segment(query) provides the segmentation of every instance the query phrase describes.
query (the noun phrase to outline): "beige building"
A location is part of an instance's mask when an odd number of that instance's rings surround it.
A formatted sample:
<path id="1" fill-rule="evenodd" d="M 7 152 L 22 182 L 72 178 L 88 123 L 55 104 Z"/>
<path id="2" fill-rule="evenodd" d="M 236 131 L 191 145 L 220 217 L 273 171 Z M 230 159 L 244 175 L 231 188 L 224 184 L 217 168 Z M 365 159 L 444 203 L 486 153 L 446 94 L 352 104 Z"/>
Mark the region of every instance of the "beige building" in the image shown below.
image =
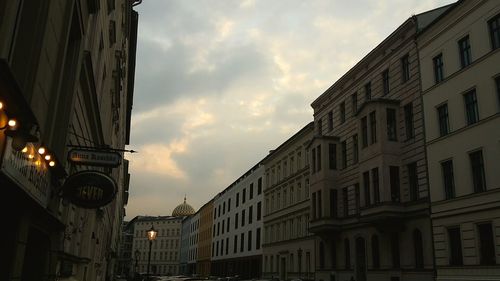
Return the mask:
<path id="1" fill-rule="evenodd" d="M 428 162 L 432 219 L 437 276 L 437 280 L 500 280 L 500 164 L 500 1 L 475 1 L 461 1 L 418 37 L 419 54 L 422 73 L 422 90 L 425 119 L 425 130 Z"/>
<path id="2" fill-rule="evenodd" d="M 10 230 L 0 246 L 0 260 L 4 261 L 0 271 L 0 280 L 104 280 L 113 278 L 121 226 L 128 197 L 128 167 L 125 160 L 116 169 L 73 165 L 66 158 L 71 145 L 94 147 L 108 147 L 121 151 L 129 141 L 135 59 L 136 34 L 138 15 L 132 9 L 133 1 L 120 0 L 98 1 L 70 0 L 38 1 L 6 1 L 0 2 L 0 123 L 12 117 L 18 121 L 16 128 L 5 128 L 0 124 L 0 185 L 10 199 L 0 207 L 3 214 L 10 214 L 5 222 Z M 60 198 L 61 185 L 68 176 L 82 170 L 95 170 L 109 175 L 117 184 L 116 199 L 101 208 L 85 209 Z"/>
<path id="3" fill-rule="evenodd" d="M 264 227 L 265 243 L 263 247 L 263 278 L 277 277 L 281 280 L 286 280 L 298 278 L 309 279 L 314 278 L 315 237 L 308 230 L 310 209 L 309 192 L 309 179 L 310 173 L 306 147 L 312 138 L 314 124 L 311 122 L 273 151 L 262 161 L 266 172 L 266 183 L 264 187 Z"/>
<path id="4" fill-rule="evenodd" d="M 315 264 L 316 280 L 348 280 L 353 277 L 356 281 L 374 280 L 433 280 L 434 264 L 429 207 L 429 189 L 425 153 L 424 127 L 420 91 L 420 78 L 418 56 L 415 39 L 417 33 L 450 7 L 448 6 L 411 17 L 313 102 L 315 129 L 314 137 L 309 146 L 311 163 L 310 167 L 311 217 L 309 230 L 317 235 Z"/>

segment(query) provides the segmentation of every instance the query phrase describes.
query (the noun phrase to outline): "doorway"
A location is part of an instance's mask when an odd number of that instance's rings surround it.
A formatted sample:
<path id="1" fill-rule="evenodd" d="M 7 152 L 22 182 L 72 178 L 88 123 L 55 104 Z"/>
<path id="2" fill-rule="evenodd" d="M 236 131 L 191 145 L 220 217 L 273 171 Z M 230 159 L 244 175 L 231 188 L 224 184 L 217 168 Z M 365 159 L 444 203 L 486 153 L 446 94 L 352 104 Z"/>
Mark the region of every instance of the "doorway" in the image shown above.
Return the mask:
<path id="1" fill-rule="evenodd" d="M 366 252 L 365 241 L 362 237 L 358 237 L 356 240 L 356 280 L 359 281 L 367 281 L 366 270 Z"/>

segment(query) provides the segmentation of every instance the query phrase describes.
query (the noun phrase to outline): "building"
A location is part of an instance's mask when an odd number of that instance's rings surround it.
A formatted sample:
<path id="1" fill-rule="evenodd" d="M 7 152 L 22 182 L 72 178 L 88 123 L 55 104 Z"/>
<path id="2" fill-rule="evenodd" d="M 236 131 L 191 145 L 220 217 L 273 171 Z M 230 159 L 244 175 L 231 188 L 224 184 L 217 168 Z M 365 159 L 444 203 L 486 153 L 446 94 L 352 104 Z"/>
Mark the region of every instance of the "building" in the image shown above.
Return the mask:
<path id="1" fill-rule="evenodd" d="M 309 148 L 309 157 L 311 165 L 310 187 L 311 197 L 311 213 L 309 231 L 317 235 L 315 264 L 316 280 L 401 280 L 433 280 L 434 270 L 433 246 L 429 208 L 429 188 L 425 152 L 423 108 L 420 96 L 420 77 L 416 35 L 451 6 L 446 6 L 409 18 L 311 104 L 314 110 L 315 133 Z"/>
<path id="2" fill-rule="evenodd" d="M 180 271 L 181 233 L 182 223 L 185 217 L 192 215 L 194 211 L 193 207 L 186 203 L 186 198 L 184 198 L 184 202 L 173 209 L 172 216 L 138 216 L 132 220 L 134 231 L 133 245 L 134 257 L 137 256 L 137 272 L 142 273 L 148 273 L 148 259 L 150 259 L 150 266 L 149 271 L 151 274 L 166 275 L 178 275 Z M 148 239 L 147 232 L 152 228 L 157 231 L 157 238 L 150 243 Z M 149 253 L 152 256 L 149 258 Z"/>
<path id="3" fill-rule="evenodd" d="M 263 247 L 263 277 L 268 278 L 276 277 L 282 280 L 299 279 L 310 279 L 314 277 L 315 255 L 315 238 L 308 229 L 310 215 L 309 182 L 310 170 L 306 152 L 313 135 L 314 124 L 311 122 L 269 154 L 262 162 L 265 168 L 266 180 L 264 187 L 264 200 L 265 204 L 264 221 L 264 231 L 265 243 Z"/>
<path id="4" fill-rule="evenodd" d="M 10 230 L 0 244 L 2 269 L 0 275 L 1 280 L 49 280 L 56 279 L 101 280 L 110 279 L 114 276 L 121 227 L 128 195 L 128 168 L 124 162 L 114 169 L 71 164 L 67 157 L 72 145 L 122 150 L 129 140 L 134 81 L 136 34 L 139 15 L 131 9 L 135 1 L 118 0 L 100 1 L 67 0 L 45 1 L 21 1 L 7 0 L 0 3 L 0 156 L 0 185 L 9 198 L 0 208 L 3 214 L 9 214 L 5 221 Z M 74 173 L 91 169 L 112 178 L 116 185 L 116 197 L 109 203 L 99 208 L 87 209 L 59 196 L 62 184 Z M 14 126 L 3 126 L 9 118 L 17 121 Z"/>
<path id="5" fill-rule="evenodd" d="M 198 209 L 198 212 L 194 213 L 191 218 L 189 236 L 188 259 L 188 274 L 192 275 L 197 273 L 197 264 L 198 252 L 199 230 L 200 212 Z"/>
<path id="6" fill-rule="evenodd" d="M 425 115 L 425 130 L 430 189 L 431 207 L 437 280 L 500 280 L 500 177 L 498 170 L 500 162 L 500 2 L 496 1 L 460 1 L 418 36 L 418 41 L 421 72 L 423 108 Z"/>
<path id="7" fill-rule="evenodd" d="M 211 267 L 211 274 L 217 276 L 231 276 L 238 275 L 243 278 L 253 278 L 260 277 L 262 272 L 261 268 L 262 264 L 262 246 L 263 242 L 262 231 L 263 227 L 262 210 L 264 167 L 259 162 L 213 199 L 213 216 L 211 258 L 212 262 Z"/>
<path id="8" fill-rule="evenodd" d="M 189 274 L 188 269 L 188 256 L 189 250 L 190 232 L 191 222 L 192 216 L 187 216 L 182 220 L 181 235 L 180 257 L 180 268 L 179 273 L 185 275 Z"/>
<path id="9" fill-rule="evenodd" d="M 116 275 L 121 276 L 133 276 L 135 264 L 135 259 L 133 251 L 133 240 L 134 234 L 133 223 L 123 221 L 122 225 L 122 229 L 120 241 L 119 245 L 117 265 L 116 270 Z"/>
<path id="10" fill-rule="evenodd" d="M 213 215 L 214 209 L 213 204 L 213 200 L 210 200 L 204 205 L 199 209 L 200 216 L 197 243 L 198 241 L 197 260 L 197 274 L 201 276 L 206 277 L 210 275 L 211 271 L 211 258 L 212 236 Z"/>

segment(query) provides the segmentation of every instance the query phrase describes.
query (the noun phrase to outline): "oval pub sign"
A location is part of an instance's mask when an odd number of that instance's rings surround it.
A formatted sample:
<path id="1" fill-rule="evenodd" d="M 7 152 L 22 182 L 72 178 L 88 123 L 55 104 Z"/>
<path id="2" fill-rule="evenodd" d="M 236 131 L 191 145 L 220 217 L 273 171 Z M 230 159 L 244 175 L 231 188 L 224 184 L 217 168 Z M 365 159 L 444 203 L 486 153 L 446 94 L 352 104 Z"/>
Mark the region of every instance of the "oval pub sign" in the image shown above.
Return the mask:
<path id="1" fill-rule="evenodd" d="M 62 196 L 67 199 L 73 204 L 80 207 L 90 209 L 95 209 L 107 205 L 115 198 L 117 191 L 117 187 L 115 181 L 107 175 L 98 171 L 81 171 L 70 176 L 65 182 L 62 188 Z"/>

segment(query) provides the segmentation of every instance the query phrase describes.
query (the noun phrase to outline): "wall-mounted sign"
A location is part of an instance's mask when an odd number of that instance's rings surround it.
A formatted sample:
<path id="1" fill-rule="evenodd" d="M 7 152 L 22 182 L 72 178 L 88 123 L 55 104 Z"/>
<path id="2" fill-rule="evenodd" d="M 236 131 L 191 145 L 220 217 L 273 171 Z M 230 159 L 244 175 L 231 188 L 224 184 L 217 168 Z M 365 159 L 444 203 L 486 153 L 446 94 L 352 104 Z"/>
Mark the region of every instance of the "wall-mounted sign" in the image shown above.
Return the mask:
<path id="1" fill-rule="evenodd" d="M 75 164 L 82 165 L 96 166 L 111 167 L 118 167 L 121 163 L 122 157 L 119 153 L 115 152 L 105 151 L 89 150 L 85 149 L 73 149 L 68 152 L 68 157 L 69 161 Z"/>
<path id="2" fill-rule="evenodd" d="M 5 147 L 4 155 L 0 170 L 4 174 L 9 178 L 43 207 L 46 208 L 48 205 L 50 197 L 50 171 L 46 163 L 38 153 L 32 143 L 26 143 L 27 150 L 26 152 L 22 152 L 12 149 L 12 138 L 7 137 L 7 143 Z"/>
<path id="3" fill-rule="evenodd" d="M 98 171 L 83 171 L 71 175 L 65 182 L 62 188 L 62 196 L 67 199 L 73 204 L 82 208 L 95 209 L 107 205 L 115 198 L 117 191 L 117 187 L 115 181 L 107 175 Z"/>

